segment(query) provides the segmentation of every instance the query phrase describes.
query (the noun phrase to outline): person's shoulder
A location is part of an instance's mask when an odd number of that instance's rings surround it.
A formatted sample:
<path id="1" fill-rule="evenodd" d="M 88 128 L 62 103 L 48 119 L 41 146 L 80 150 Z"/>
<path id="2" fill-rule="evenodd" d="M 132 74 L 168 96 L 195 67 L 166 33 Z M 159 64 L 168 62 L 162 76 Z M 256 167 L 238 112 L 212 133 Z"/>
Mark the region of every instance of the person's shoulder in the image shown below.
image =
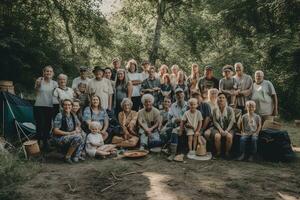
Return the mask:
<path id="1" fill-rule="evenodd" d="M 156 113 L 160 113 L 159 109 L 158 109 L 155 107 L 153 107 L 153 111 Z"/>
<path id="2" fill-rule="evenodd" d="M 60 120 L 61 120 L 63 115 L 62 114 L 60 111 L 58 114 L 57 112 L 57 115 L 55 117 L 55 121 Z"/>

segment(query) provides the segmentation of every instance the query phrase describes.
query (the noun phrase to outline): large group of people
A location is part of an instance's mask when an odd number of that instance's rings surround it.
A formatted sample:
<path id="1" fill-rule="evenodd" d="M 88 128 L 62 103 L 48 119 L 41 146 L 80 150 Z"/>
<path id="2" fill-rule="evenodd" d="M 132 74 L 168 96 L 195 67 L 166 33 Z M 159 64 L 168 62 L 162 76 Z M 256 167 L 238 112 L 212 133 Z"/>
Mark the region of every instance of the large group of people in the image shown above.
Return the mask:
<path id="1" fill-rule="evenodd" d="M 278 113 L 278 105 L 276 92 L 271 82 L 264 79 L 264 72 L 259 70 L 254 73 L 254 82 L 251 76 L 245 73 L 243 64 L 225 65 L 222 69 L 223 78 L 219 80 L 214 75 L 214 67 L 205 65 L 203 75 L 199 66 L 195 63 L 191 65 L 191 73 L 189 77 L 177 64 L 170 67 L 162 64 L 158 70 L 147 61 L 143 61 L 140 68 L 134 59 L 129 60 L 123 69 L 119 58 L 113 58 L 111 67 L 94 66 L 92 71 L 93 77 L 89 75 L 89 67 L 81 66 L 79 70 L 80 76 L 73 80 L 71 87 L 68 87 L 68 76 L 64 74 L 59 74 L 56 81 L 52 80 L 54 75 L 54 69 L 50 66 L 44 67 L 42 76 L 36 79 L 35 88 L 37 93 L 34 111 L 36 121 L 38 141 L 44 151 L 48 151 L 50 143 L 65 152 L 65 161 L 69 163 L 78 162 L 85 159 L 85 156 L 96 157 L 115 156 L 118 148 L 132 149 L 137 148 L 142 150 L 160 147 L 168 152 L 168 160 L 183 161 L 185 154 L 189 158 L 193 157 L 198 147 L 206 145 L 207 150 L 213 153 L 214 159 L 223 156 L 229 159 L 234 136 L 240 135 L 239 146 L 240 154 L 237 159 L 242 160 L 247 158 L 252 160 L 257 152 L 257 137 L 265 120 L 272 120 Z"/>

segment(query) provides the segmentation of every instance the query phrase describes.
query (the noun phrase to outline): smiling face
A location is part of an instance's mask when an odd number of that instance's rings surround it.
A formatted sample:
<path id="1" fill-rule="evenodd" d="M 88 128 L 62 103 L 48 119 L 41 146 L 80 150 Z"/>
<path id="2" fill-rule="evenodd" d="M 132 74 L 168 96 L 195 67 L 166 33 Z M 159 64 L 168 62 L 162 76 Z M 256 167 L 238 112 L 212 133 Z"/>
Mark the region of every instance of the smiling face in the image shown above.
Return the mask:
<path id="1" fill-rule="evenodd" d="M 198 65 L 194 64 L 192 66 L 192 72 L 195 74 L 199 73 L 199 69 Z"/>
<path id="2" fill-rule="evenodd" d="M 112 74 L 112 73 L 110 69 L 105 69 L 105 75 L 104 73 L 105 78 L 109 79 L 110 81 Z"/>
<path id="3" fill-rule="evenodd" d="M 67 81 L 66 77 L 62 76 L 59 76 L 58 79 L 58 85 L 61 87 L 66 87 Z"/>
<path id="4" fill-rule="evenodd" d="M 205 76 L 210 79 L 213 77 L 213 70 L 211 69 L 206 69 L 205 72 Z"/>
<path id="5" fill-rule="evenodd" d="M 147 111 L 149 111 L 153 108 L 152 107 L 153 104 L 151 99 L 145 99 L 144 106 Z"/>
<path id="6" fill-rule="evenodd" d="M 91 102 L 92 100 L 92 107 L 95 108 L 100 106 L 100 101 L 98 97 L 97 96 L 93 96 Z"/>
<path id="7" fill-rule="evenodd" d="M 103 78 L 103 74 L 104 74 L 102 70 L 98 70 L 94 72 L 94 75 L 96 79 L 102 79 Z"/>
<path id="8" fill-rule="evenodd" d="M 117 61 L 113 62 L 113 66 L 115 70 L 116 68 L 116 70 L 120 68 L 120 61 Z"/>
<path id="9" fill-rule="evenodd" d="M 87 70 L 80 70 L 80 77 L 84 79 L 86 78 L 88 73 L 87 74 Z"/>
<path id="10" fill-rule="evenodd" d="M 260 83 L 264 80 L 264 76 L 262 72 L 261 71 L 257 71 L 255 74 L 255 82 L 259 84 Z"/>
<path id="11" fill-rule="evenodd" d="M 176 100 L 179 102 L 183 102 L 184 100 L 184 93 L 182 92 L 177 92 L 176 95 Z"/>
<path id="12" fill-rule="evenodd" d="M 77 113 L 79 111 L 80 107 L 80 106 L 79 102 L 73 102 L 72 111 L 73 113 Z"/>
<path id="13" fill-rule="evenodd" d="M 53 75 L 54 75 L 53 68 L 51 67 L 45 67 L 43 71 L 43 77 L 46 79 L 52 79 Z"/>
<path id="14" fill-rule="evenodd" d="M 241 76 L 243 73 L 243 68 L 240 64 L 236 64 L 235 67 L 235 71 L 238 76 Z"/>
<path id="15" fill-rule="evenodd" d="M 156 69 L 152 68 L 149 70 L 149 77 L 151 78 L 155 78 L 155 70 Z"/>
<path id="16" fill-rule="evenodd" d="M 191 101 L 189 104 L 191 112 L 192 111 L 196 111 L 196 110 L 198 106 L 198 105 L 197 101 Z"/>
<path id="17" fill-rule="evenodd" d="M 134 73 L 136 70 L 136 65 L 134 63 L 130 63 L 129 70 L 129 72 Z"/>
<path id="18" fill-rule="evenodd" d="M 67 100 L 63 102 L 63 108 L 64 112 L 68 114 L 71 113 L 72 107 L 72 102 L 71 101 L 67 101 Z"/>
<path id="19" fill-rule="evenodd" d="M 118 80 L 119 80 L 123 81 L 125 77 L 125 75 L 124 71 L 118 71 L 117 76 Z"/>
<path id="20" fill-rule="evenodd" d="M 218 104 L 220 107 L 224 107 L 226 104 L 227 100 L 225 95 L 223 94 L 222 94 L 218 96 Z"/>
<path id="21" fill-rule="evenodd" d="M 231 71 L 230 70 L 226 70 L 222 73 L 224 73 L 224 77 L 226 78 L 230 78 L 231 76 Z"/>
<path id="22" fill-rule="evenodd" d="M 163 102 L 163 108 L 169 108 L 171 104 L 171 100 L 167 98 L 165 98 Z"/>
<path id="23" fill-rule="evenodd" d="M 127 102 L 123 104 L 123 111 L 126 112 L 126 113 L 131 111 L 131 104 L 128 102 Z"/>
<path id="24" fill-rule="evenodd" d="M 248 103 L 246 107 L 246 108 L 249 114 L 250 113 L 254 113 L 256 109 L 256 105 L 253 103 Z"/>

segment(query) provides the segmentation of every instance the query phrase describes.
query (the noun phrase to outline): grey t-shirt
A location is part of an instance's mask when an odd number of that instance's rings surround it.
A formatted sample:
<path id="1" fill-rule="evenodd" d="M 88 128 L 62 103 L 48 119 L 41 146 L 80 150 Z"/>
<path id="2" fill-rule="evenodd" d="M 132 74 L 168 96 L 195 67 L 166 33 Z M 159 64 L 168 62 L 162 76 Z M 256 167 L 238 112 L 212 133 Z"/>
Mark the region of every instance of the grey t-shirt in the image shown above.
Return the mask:
<path id="1" fill-rule="evenodd" d="M 34 105 L 36 106 L 47 107 L 53 107 L 53 93 L 54 89 L 58 87 L 58 85 L 56 81 L 51 80 L 48 83 L 43 80 L 42 79 L 40 87 L 37 89 L 37 93 L 36 100 Z"/>
<path id="2" fill-rule="evenodd" d="M 242 117 L 242 121 L 243 133 L 241 134 L 246 135 L 252 135 L 256 133 L 258 127 L 261 122 L 261 120 L 260 116 L 255 113 L 253 113 L 253 116 L 251 120 L 250 117 L 248 114 L 244 114 Z"/>
<path id="3" fill-rule="evenodd" d="M 238 95 L 237 98 L 237 105 L 240 106 L 244 107 L 246 102 L 247 101 L 249 100 L 252 92 L 253 82 L 252 77 L 246 74 L 244 74 L 240 77 L 239 78 L 236 74 L 234 77 L 237 83 L 237 88 L 241 91 L 246 93 L 243 95 Z"/>

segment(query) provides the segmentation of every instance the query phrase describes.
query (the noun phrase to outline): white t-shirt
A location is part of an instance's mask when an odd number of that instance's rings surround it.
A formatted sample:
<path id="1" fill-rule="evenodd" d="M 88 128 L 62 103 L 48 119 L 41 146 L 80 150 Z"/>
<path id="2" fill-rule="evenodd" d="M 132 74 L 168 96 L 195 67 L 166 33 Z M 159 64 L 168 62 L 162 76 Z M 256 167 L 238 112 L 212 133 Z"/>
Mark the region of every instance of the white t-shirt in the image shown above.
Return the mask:
<path id="1" fill-rule="evenodd" d="M 37 89 L 37 93 L 36 100 L 34 105 L 36 106 L 53 107 L 53 92 L 56 87 L 58 87 L 58 85 L 56 81 L 50 80 L 50 82 L 48 83 L 43 80 L 41 82 L 41 86 Z"/>
<path id="2" fill-rule="evenodd" d="M 183 121 L 187 121 L 194 129 L 195 130 L 196 130 L 198 125 L 199 121 L 202 121 L 203 119 L 201 112 L 199 110 L 195 110 L 197 111 L 193 113 L 189 110 L 185 112 L 182 118 Z"/>
<path id="3" fill-rule="evenodd" d="M 92 145 L 91 143 L 100 143 L 100 146 L 103 146 L 104 145 L 104 141 L 102 135 L 98 133 L 94 134 L 96 133 L 91 133 L 89 134 L 88 134 L 86 142 L 86 150 L 87 154 L 91 157 L 95 157 L 96 151 L 97 151 L 97 147 Z"/>
<path id="4" fill-rule="evenodd" d="M 53 99 L 54 103 L 59 103 L 65 99 L 70 99 L 71 101 L 74 97 L 74 92 L 72 88 L 67 87 L 66 89 L 56 88 L 53 93 L 54 101 Z"/>
<path id="5" fill-rule="evenodd" d="M 87 85 L 89 84 L 87 83 L 91 80 L 89 78 L 83 79 L 82 80 L 80 76 L 78 77 L 74 79 L 73 78 L 72 85 L 72 89 L 77 89 L 79 84 L 82 83 L 86 84 Z"/>
<path id="6" fill-rule="evenodd" d="M 100 97 L 101 101 L 101 105 L 104 110 L 108 109 L 108 104 L 109 96 L 113 94 L 114 93 L 113 90 L 112 86 L 111 81 L 105 78 L 100 79 L 102 80 L 97 80 L 94 78 L 95 79 L 91 79 L 88 84 L 88 90 L 87 88 L 88 94 L 95 94 Z"/>
<path id="7" fill-rule="evenodd" d="M 129 80 L 132 81 L 136 80 L 143 81 L 143 78 L 141 73 L 127 73 L 128 75 Z M 141 95 L 140 94 L 141 84 L 137 85 L 133 85 L 133 88 L 132 97 L 136 97 Z"/>
<path id="8" fill-rule="evenodd" d="M 256 104 L 256 113 L 257 113 L 262 116 L 267 116 L 273 114 L 274 104 L 272 97 L 272 95 L 275 95 L 276 93 L 273 85 L 270 81 L 266 80 L 262 80 L 264 81 L 260 84 L 254 83 L 253 86 L 252 96 L 252 100 L 254 100 Z"/>

